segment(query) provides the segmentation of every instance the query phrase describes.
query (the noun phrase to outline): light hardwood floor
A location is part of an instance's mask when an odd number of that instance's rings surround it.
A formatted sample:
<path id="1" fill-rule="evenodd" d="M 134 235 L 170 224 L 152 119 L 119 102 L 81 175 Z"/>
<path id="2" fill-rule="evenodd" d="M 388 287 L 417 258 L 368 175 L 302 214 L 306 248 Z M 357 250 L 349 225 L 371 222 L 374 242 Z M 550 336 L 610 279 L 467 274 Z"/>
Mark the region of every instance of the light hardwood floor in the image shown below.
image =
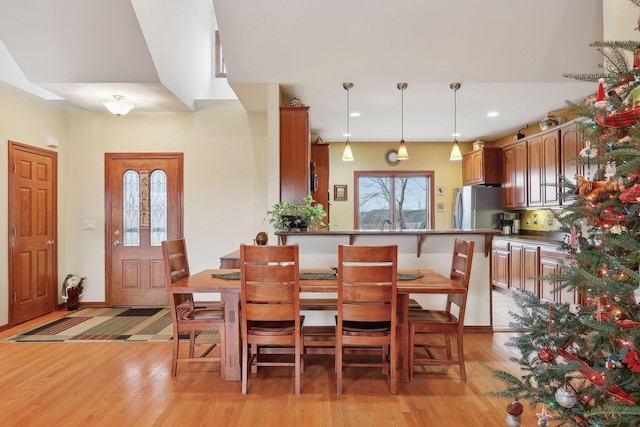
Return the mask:
<path id="1" fill-rule="evenodd" d="M 262 426 L 268 427 L 306 426 L 503 426 L 507 401 L 482 396 L 484 392 L 503 389 L 503 383 L 492 378 L 481 363 L 516 373 L 518 368 L 509 360 L 515 350 L 504 345 L 510 333 L 490 334 L 466 334 L 465 339 L 467 382 L 459 380 L 457 367 L 429 367 L 428 373 L 419 367 L 413 382 L 399 385 L 397 396 L 389 395 L 388 383 L 378 369 L 345 370 L 344 396 L 337 396 L 333 359 L 324 355 L 307 356 L 299 397 L 293 394 L 293 372 L 291 368 L 266 368 L 250 378 L 248 396 L 240 395 L 241 382 L 226 382 L 220 379 L 218 364 L 189 364 L 180 366 L 176 379 L 170 376 L 171 343 L 68 343 L 56 344 L 0 343 L 0 425 L 7 426 Z M 58 312 L 0 334 L 1 340 L 66 312 Z M 537 426 L 536 413 L 526 403 L 522 426 Z"/>

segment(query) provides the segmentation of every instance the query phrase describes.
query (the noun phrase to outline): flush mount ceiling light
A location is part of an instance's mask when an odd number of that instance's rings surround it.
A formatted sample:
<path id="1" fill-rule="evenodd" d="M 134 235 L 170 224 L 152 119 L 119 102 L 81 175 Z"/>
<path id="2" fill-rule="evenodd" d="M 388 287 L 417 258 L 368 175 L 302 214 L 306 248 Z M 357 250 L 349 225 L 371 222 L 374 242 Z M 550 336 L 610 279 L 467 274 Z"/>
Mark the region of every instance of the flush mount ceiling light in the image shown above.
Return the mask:
<path id="1" fill-rule="evenodd" d="M 125 115 L 131 111 L 134 107 L 132 103 L 124 102 L 125 97 L 121 95 L 114 95 L 113 97 L 116 101 L 108 101 L 103 103 L 109 111 L 113 114 L 117 116 L 121 116 Z"/>
<path id="2" fill-rule="evenodd" d="M 403 134 L 404 122 L 404 90 L 408 87 L 407 83 L 397 83 L 397 87 L 401 92 L 401 137 L 400 146 L 398 150 L 397 160 L 408 160 L 409 158 L 405 143 Z"/>
<path id="3" fill-rule="evenodd" d="M 456 93 L 462 84 L 458 83 L 451 83 L 450 87 L 454 92 L 454 140 L 450 156 L 450 161 L 457 161 L 462 160 L 462 156 L 457 139 L 458 134 L 457 133 L 457 104 Z"/>
<path id="4" fill-rule="evenodd" d="M 351 148 L 349 139 L 350 135 L 350 131 L 349 127 L 350 117 L 349 94 L 350 89 L 353 87 L 353 83 L 343 83 L 343 87 L 347 92 L 347 129 L 346 138 L 347 138 L 342 158 L 342 161 L 354 161 L 354 159 Z"/>

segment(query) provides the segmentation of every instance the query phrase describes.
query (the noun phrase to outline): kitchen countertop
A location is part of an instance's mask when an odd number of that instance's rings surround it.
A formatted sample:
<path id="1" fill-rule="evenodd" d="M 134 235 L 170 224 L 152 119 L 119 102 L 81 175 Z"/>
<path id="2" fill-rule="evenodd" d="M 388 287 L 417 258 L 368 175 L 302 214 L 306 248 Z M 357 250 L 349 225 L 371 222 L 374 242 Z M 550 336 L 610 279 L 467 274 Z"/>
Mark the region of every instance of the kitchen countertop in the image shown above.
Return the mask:
<path id="1" fill-rule="evenodd" d="M 444 235 L 483 235 L 485 239 L 485 256 L 488 256 L 491 250 L 492 240 L 494 236 L 499 236 L 501 231 L 493 229 L 478 229 L 474 230 L 464 229 L 460 230 L 449 229 L 445 230 L 343 230 L 339 231 L 335 230 L 310 231 L 304 232 L 274 232 L 278 237 L 280 244 L 287 244 L 287 236 L 299 236 L 309 237 L 320 236 L 324 237 L 331 236 L 348 236 L 350 245 L 354 244 L 357 236 L 415 236 L 417 239 L 417 257 L 420 257 L 422 250 L 422 245 L 427 236 Z"/>

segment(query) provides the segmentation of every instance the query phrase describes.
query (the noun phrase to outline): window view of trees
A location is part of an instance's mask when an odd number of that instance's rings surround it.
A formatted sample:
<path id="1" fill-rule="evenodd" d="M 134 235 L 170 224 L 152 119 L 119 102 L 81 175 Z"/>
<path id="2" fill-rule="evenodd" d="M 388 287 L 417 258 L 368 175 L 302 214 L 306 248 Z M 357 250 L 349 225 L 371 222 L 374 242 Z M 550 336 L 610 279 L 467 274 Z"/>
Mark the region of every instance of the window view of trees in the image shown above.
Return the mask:
<path id="1" fill-rule="evenodd" d="M 380 172 L 362 172 L 357 174 L 357 186 L 356 191 L 359 209 L 356 215 L 357 228 L 363 230 L 419 230 L 430 229 L 432 213 L 431 172 L 392 173 Z"/>

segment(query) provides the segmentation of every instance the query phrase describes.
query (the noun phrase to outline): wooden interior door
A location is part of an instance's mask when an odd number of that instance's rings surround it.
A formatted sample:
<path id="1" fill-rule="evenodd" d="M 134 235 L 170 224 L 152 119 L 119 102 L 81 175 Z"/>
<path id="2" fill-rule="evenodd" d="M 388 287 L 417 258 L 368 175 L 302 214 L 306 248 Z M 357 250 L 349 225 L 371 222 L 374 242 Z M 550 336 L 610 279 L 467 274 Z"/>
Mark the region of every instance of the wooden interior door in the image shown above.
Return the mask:
<path id="1" fill-rule="evenodd" d="M 57 238 L 57 153 L 9 141 L 9 241 L 10 321 L 12 326 L 54 311 L 57 306 L 57 251 L 55 243 Z"/>
<path id="2" fill-rule="evenodd" d="M 164 306 L 168 304 L 163 268 L 161 241 L 183 237 L 183 153 L 106 153 L 105 158 L 105 190 L 106 222 L 105 226 L 106 280 L 107 302 L 113 306 Z"/>

